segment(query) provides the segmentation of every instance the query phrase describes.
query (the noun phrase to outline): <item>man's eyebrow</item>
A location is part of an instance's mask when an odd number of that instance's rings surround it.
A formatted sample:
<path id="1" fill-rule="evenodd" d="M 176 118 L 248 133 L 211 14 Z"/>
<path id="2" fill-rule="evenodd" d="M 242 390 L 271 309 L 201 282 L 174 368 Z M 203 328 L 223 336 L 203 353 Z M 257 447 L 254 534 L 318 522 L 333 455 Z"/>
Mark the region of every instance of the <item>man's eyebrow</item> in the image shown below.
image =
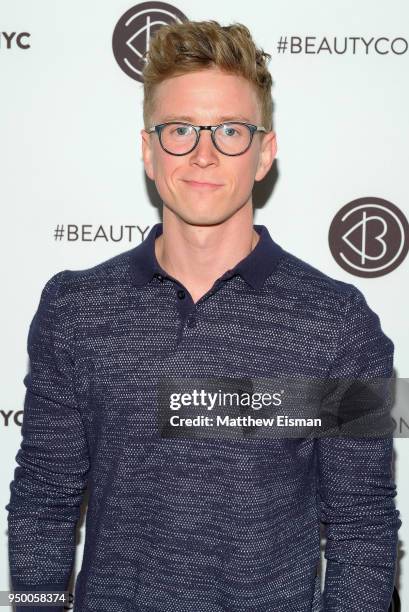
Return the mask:
<path id="1" fill-rule="evenodd" d="M 244 116 L 240 114 L 234 115 L 227 115 L 218 117 L 214 119 L 214 123 L 211 124 L 214 125 L 227 121 L 233 121 L 237 120 L 252 123 L 252 122 L 249 118 Z M 192 116 L 171 114 L 172 115 L 166 115 L 161 122 L 178 121 L 185 121 L 190 123 L 195 124 L 195 120 Z"/>

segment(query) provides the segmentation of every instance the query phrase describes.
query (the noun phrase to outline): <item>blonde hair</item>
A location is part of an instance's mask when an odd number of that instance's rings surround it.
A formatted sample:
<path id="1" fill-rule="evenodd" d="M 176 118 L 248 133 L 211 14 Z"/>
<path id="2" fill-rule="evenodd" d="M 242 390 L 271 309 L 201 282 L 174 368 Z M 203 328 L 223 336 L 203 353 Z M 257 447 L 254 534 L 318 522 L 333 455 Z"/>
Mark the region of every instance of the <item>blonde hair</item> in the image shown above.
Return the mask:
<path id="1" fill-rule="evenodd" d="M 207 68 L 216 67 L 229 73 L 244 77 L 255 87 L 261 110 L 262 125 L 268 130 L 273 130 L 273 104 L 271 90 L 273 81 L 266 63 L 271 59 L 271 55 L 256 47 L 249 30 L 245 25 L 238 23 L 223 27 L 216 20 L 208 21 L 187 21 L 161 26 L 150 39 L 149 49 L 144 55 L 146 62 L 142 72 L 144 93 L 143 108 L 143 117 L 145 129 L 150 128 L 154 105 L 155 87 L 167 78 Z"/>

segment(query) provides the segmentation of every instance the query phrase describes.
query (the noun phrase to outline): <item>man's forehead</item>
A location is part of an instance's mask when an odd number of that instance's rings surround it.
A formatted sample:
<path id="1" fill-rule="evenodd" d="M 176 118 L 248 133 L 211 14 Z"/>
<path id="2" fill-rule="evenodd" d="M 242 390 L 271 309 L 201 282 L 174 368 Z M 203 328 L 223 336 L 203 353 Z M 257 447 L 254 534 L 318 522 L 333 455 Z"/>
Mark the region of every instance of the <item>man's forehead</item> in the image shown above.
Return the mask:
<path id="1" fill-rule="evenodd" d="M 239 112 L 235 113 L 231 113 L 222 115 L 212 115 L 211 119 L 212 123 L 221 123 L 227 121 L 232 121 L 237 120 L 241 121 L 252 122 L 253 120 L 247 115 L 246 115 Z M 175 113 L 166 113 L 161 119 L 165 122 L 172 121 L 185 121 L 190 123 L 194 123 L 200 118 L 191 114 Z"/>
<path id="2" fill-rule="evenodd" d="M 187 91 L 182 95 L 170 95 L 155 97 L 154 113 L 156 122 L 182 121 L 196 125 L 216 125 L 228 121 L 243 121 L 247 123 L 256 124 L 261 120 L 261 113 L 260 102 L 256 96 L 241 95 L 227 96 L 217 93 L 210 99 L 206 90 L 203 98 L 197 90 L 192 97 Z"/>
<path id="3" fill-rule="evenodd" d="M 252 85 L 241 76 L 231 73 L 227 73 L 216 68 L 202 70 L 176 75 L 165 80 L 157 86 L 155 93 L 156 109 L 160 121 L 164 122 L 176 120 L 196 124 L 217 124 L 227 121 L 237 120 L 255 124 L 260 113 L 260 102 Z M 240 79 L 239 91 L 235 89 L 225 91 L 220 81 L 221 76 L 223 80 L 229 78 L 234 80 Z M 177 83 L 181 85 L 184 79 L 194 80 L 189 85 L 185 83 L 177 92 L 168 90 L 169 86 Z M 243 90 L 243 81 L 246 86 Z"/>

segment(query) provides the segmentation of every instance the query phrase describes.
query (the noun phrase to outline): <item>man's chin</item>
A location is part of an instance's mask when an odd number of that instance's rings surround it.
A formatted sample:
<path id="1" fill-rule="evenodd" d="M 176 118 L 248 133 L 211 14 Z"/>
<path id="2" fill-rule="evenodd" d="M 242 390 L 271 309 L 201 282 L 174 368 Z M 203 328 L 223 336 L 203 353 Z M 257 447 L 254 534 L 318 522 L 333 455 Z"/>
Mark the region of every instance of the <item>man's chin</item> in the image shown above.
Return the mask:
<path id="1" fill-rule="evenodd" d="M 173 212 L 177 215 L 180 220 L 189 225 L 196 226 L 214 226 L 219 225 L 229 219 L 232 215 L 227 213 L 223 214 L 219 211 L 206 211 L 201 213 L 198 211 L 187 211 L 186 209 L 182 210 L 181 209 L 177 210 L 173 209 Z"/>

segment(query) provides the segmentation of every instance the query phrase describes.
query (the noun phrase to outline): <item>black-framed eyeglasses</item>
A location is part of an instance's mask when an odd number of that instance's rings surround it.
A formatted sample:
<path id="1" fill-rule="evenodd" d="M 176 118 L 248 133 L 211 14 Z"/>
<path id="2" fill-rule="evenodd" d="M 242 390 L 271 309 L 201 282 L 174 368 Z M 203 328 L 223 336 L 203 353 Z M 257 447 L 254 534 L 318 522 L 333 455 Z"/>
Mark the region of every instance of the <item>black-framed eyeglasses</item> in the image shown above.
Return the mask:
<path id="1" fill-rule="evenodd" d="M 157 132 L 162 149 L 172 155 L 185 155 L 191 152 L 198 144 L 201 130 L 210 130 L 213 144 L 220 153 L 231 156 L 240 155 L 246 152 L 251 145 L 255 132 L 268 132 L 267 128 L 240 121 L 230 121 L 214 126 L 198 126 L 183 122 L 177 122 L 174 121 L 155 125 L 145 131 L 149 133 Z"/>

